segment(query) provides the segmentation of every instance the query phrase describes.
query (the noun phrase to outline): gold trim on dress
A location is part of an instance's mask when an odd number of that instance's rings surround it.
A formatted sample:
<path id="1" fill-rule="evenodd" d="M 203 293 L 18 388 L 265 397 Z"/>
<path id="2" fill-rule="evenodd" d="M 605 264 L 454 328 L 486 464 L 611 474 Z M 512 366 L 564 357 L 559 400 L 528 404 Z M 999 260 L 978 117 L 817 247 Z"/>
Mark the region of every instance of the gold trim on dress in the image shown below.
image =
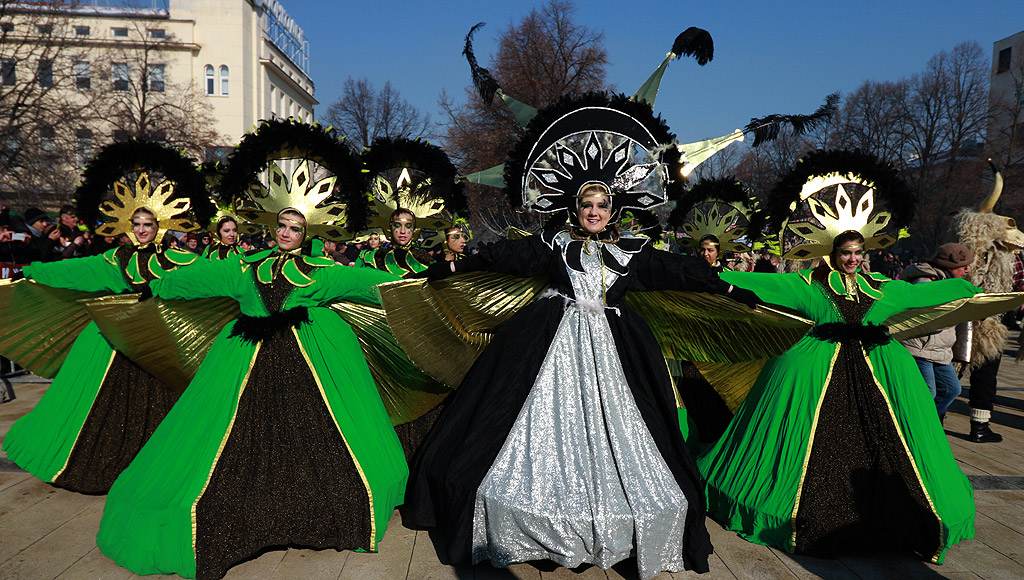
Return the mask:
<path id="1" fill-rule="evenodd" d="M 77 444 L 85 422 L 79 428 L 74 441 L 66 457 L 62 466 L 48 482 L 53 483 L 63 472 L 66 468 Z M 112 351 L 98 389 L 90 406 L 90 411 L 86 415 L 87 419 L 93 407 L 106 378 L 113 361 L 117 354 L 116 350 Z"/>
<path id="2" fill-rule="evenodd" d="M 199 563 L 195 562 L 196 556 L 197 518 L 196 512 L 198 504 L 207 489 L 220 458 L 228 440 L 232 432 L 241 398 L 248 384 L 255 362 L 263 343 L 262 341 L 256 344 L 256 345 L 244 378 L 238 392 L 235 404 L 235 409 L 227 429 L 220 443 L 216 454 L 209 470 L 202 489 L 193 502 L 190 510 L 190 514 L 192 530 L 192 551 L 194 563 L 197 568 Z"/>
<path id="3" fill-rule="evenodd" d="M 337 420 L 335 412 L 331 406 L 317 372 L 303 345 L 296 328 L 292 327 L 291 330 L 297 342 L 300 351 L 313 376 L 321 396 L 330 413 L 331 418 L 343 440 L 366 490 L 368 499 L 369 515 L 371 525 L 370 550 L 376 551 L 376 521 L 374 509 L 374 503 L 372 490 L 364 471 L 359 462 Z"/>
<path id="4" fill-rule="evenodd" d="M 810 435 L 801 470 L 801 472 L 796 491 L 796 495 L 790 521 L 791 525 L 790 550 L 791 552 L 795 550 L 797 533 L 796 526 L 796 520 L 810 457 L 813 447 L 815 435 L 820 415 L 821 408 L 828 389 L 838 356 L 842 345 L 837 343 L 829 364 L 829 370 L 824 383 L 821 394 L 817 403 L 811 427 Z"/>
<path id="5" fill-rule="evenodd" d="M 867 353 L 861 345 L 861 351 L 868 366 L 874 383 L 886 402 L 886 406 L 901 443 L 919 484 L 932 512 L 938 521 L 939 525 L 939 544 L 936 552 L 929 560 L 934 563 L 938 561 L 939 555 L 942 553 L 946 538 L 945 525 L 924 482 L 917 465 L 907 443 L 892 406 L 891 401 L 885 389 L 877 379 L 873 366 Z"/>

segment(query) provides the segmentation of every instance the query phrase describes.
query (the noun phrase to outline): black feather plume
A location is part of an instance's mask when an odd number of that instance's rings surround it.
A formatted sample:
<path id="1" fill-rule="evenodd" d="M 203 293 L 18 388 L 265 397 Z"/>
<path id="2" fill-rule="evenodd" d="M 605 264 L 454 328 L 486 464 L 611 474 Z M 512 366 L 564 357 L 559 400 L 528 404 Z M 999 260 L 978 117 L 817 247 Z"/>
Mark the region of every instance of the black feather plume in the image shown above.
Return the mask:
<path id="1" fill-rule="evenodd" d="M 216 208 L 209 196 L 205 180 L 192 159 L 184 156 L 180 152 L 155 142 L 134 139 L 106 145 L 85 167 L 82 181 L 76 189 L 74 196 L 77 214 L 83 222 L 92 226 L 103 219 L 98 207 L 112 189 L 114 183 L 128 174 L 143 171 L 157 171 L 166 179 L 176 183 L 174 198 L 187 197 L 191 200 L 191 210 L 197 222 L 205 226 L 216 213 Z"/>
<path id="2" fill-rule="evenodd" d="M 795 134 L 800 135 L 820 127 L 828 122 L 837 111 L 840 98 L 839 93 L 832 93 L 826 97 L 825 102 L 813 113 L 809 115 L 788 114 L 774 114 L 759 118 L 752 119 L 744 128 L 744 133 L 754 133 L 754 139 L 753 146 L 757 146 L 765 142 L 774 141 L 779 135 L 782 125 L 789 125 L 793 130 Z"/>
<path id="3" fill-rule="evenodd" d="M 485 25 L 483 21 L 473 26 L 467 35 L 465 41 L 465 46 L 462 54 L 465 56 L 471 68 L 472 80 L 484 102 L 490 104 L 499 86 L 497 82 L 492 76 L 489 71 L 479 66 L 472 47 L 472 38 L 476 30 Z"/>
<path id="4" fill-rule="evenodd" d="M 695 27 L 690 27 L 676 37 L 671 50 L 674 54 L 694 57 L 698 64 L 702 66 L 706 64 L 713 59 L 714 49 L 712 36 L 706 30 Z"/>

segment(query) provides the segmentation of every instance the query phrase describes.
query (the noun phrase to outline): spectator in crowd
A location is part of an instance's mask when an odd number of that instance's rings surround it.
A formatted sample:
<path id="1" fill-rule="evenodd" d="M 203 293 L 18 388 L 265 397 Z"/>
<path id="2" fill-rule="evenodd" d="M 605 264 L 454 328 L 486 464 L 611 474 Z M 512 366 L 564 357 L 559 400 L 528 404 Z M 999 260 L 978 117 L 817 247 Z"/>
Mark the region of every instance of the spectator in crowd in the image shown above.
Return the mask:
<path id="1" fill-rule="evenodd" d="M 0 263 L 11 264 L 28 264 L 32 259 L 32 251 L 29 245 L 30 237 L 25 232 L 14 232 L 11 228 L 11 219 L 9 208 L 3 208 L 0 212 Z"/>
<path id="2" fill-rule="evenodd" d="M 336 263 L 344 265 L 351 265 L 343 250 L 345 245 L 341 243 L 341 249 L 339 249 L 339 244 L 330 240 L 324 240 L 323 252 L 325 256 L 333 259 Z"/>
<path id="3" fill-rule="evenodd" d="M 251 237 L 247 235 L 242 235 L 239 242 L 239 247 L 246 253 L 253 251 L 255 248 Z"/>
<path id="4" fill-rule="evenodd" d="M 189 251 L 197 254 L 201 253 L 201 249 L 199 247 L 199 242 L 198 237 L 194 234 L 188 234 L 185 239 L 185 249 Z"/>
<path id="5" fill-rule="evenodd" d="M 961 392 L 959 378 L 952 364 L 953 356 L 952 348 L 956 340 L 956 329 L 951 327 L 922 336 L 901 341 L 914 358 L 933 397 L 940 420 L 944 420 L 947 408 Z M 965 278 L 974 259 L 969 249 L 959 243 L 948 243 L 939 247 L 934 257 L 925 262 L 908 266 L 902 273 L 902 280 L 913 284 L 917 284 L 952 278 Z"/>
<path id="6" fill-rule="evenodd" d="M 59 243 L 60 230 L 52 224 L 49 217 L 41 210 L 35 207 L 30 207 L 24 211 L 24 233 L 31 235 L 29 243 L 32 252 L 31 261 L 41 261 L 46 262 L 55 261 L 61 258 Z"/>

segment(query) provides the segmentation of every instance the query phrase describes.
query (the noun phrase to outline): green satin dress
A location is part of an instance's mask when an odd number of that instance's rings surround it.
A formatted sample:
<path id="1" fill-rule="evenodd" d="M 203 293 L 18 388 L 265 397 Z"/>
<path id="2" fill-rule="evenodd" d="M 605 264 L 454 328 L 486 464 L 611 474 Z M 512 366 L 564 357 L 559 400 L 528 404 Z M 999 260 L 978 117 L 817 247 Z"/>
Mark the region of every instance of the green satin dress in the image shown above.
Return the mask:
<path id="1" fill-rule="evenodd" d="M 78 336 L 53 382 L 33 410 L 12 425 L 3 443 L 8 458 L 36 477 L 64 488 L 87 493 L 106 493 L 117 477 L 129 464 L 177 400 L 178 394 L 114 349 L 102 335 L 95 323 L 90 322 Z M 196 261 L 197 255 L 176 250 L 157 251 L 152 244 L 142 248 L 123 246 L 112 249 L 101 255 L 47 263 L 33 263 L 24 269 L 25 277 L 47 286 L 85 291 L 135 292 L 179 267 Z"/>
<path id="2" fill-rule="evenodd" d="M 826 267 L 789 274 L 722 272 L 721 279 L 757 293 L 762 300 L 793 309 L 818 324 L 782 356 L 769 360 L 722 437 L 697 462 L 706 479 L 708 514 L 749 541 L 810 555 L 834 556 L 862 545 L 886 545 L 909 549 L 928 561 L 941 563 L 949 546 L 973 536 L 975 511 L 971 485 L 955 461 L 919 369 L 905 347 L 890 339 L 881 323 L 893 315 L 914 307 L 933 306 L 981 292 L 965 280 L 947 280 L 919 287 L 867 273 L 848 278 Z"/>
<path id="3" fill-rule="evenodd" d="M 227 296 L 238 300 L 243 316 L 222 329 L 188 389 L 143 450 L 110 490 L 97 541 L 102 552 L 136 574 L 174 573 L 187 578 L 220 578 L 230 567 L 271 547 L 294 545 L 317 548 L 376 550 L 394 508 L 402 502 L 409 468 L 353 330 L 326 305 L 339 299 L 378 305 L 377 284 L 398 279 L 383 271 L 336 266 L 331 259 L 297 256 L 270 249 L 247 257 L 205 263 L 166 277 L 153 285 L 154 295 L 167 300 Z"/>

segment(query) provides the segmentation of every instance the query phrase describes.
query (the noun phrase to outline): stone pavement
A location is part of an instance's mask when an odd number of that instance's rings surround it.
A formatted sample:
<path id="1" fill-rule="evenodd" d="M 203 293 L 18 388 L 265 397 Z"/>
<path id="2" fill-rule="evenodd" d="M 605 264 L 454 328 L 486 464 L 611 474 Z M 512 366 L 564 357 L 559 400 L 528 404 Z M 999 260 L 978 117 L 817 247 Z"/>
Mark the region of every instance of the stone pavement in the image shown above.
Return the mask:
<path id="1" fill-rule="evenodd" d="M 905 555 L 881 552 L 833 560 L 793 556 L 779 550 L 748 543 L 709 519 L 707 523 L 715 549 L 707 579 L 807 579 L 868 580 L 895 579 L 1024 580 L 1024 363 L 1016 363 L 1010 351 L 1000 367 L 998 397 L 992 426 L 1006 438 L 999 444 L 972 444 L 965 439 L 969 428 L 967 400 L 956 400 L 947 417 L 946 433 L 957 460 L 976 488 L 976 538 L 963 542 L 949 551 L 942 566 L 919 562 Z M 0 452 L 0 580 L 122 580 L 141 578 L 115 565 L 98 551 L 95 542 L 105 496 L 86 496 L 47 485 L 21 471 Z M 485 564 L 472 567 L 449 567 L 439 563 L 427 533 L 404 528 L 396 511 L 377 554 L 293 549 L 268 552 L 229 570 L 225 580 L 252 580 L 531 579 L 636 579 L 635 561 L 629 560 L 606 571 L 593 567 L 572 570 L 546 565 L 523 564 L 500 570 Z M 18 399 L 0 406 L 0 435 L 5 435 L 11 424 L 39 400 L 47 383 L 14 383 Z M 699 577 L 688 572 L 659 575 L 659 580 Z M 178 576 L 148 576 L 173 579 Z"/>

